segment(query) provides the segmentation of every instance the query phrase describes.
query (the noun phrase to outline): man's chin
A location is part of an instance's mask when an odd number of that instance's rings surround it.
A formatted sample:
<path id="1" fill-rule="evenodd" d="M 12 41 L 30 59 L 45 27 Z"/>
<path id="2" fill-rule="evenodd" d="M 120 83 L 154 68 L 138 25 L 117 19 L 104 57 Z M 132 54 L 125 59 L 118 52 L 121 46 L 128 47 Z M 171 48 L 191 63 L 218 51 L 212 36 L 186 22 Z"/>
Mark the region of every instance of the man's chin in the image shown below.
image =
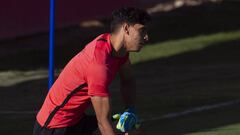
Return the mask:
<path id="1" fill-rule="evenodd" d="M 136 50 L 136 52 L 140 52 L 143 46 L 139 46 Z"/>
<path id="2" fill-rule="evenodd" d="M 140 52 L 142 48 L 142 46 L 137 47 L 139 48 L 132 48 L 126 51 L 131 52 Z"/>
<path id="3" fill-rule="evenodd" d="M 139 49 L 134 52 L 140 52 L 141 50 L 141 48 L 139 48 Z"/>

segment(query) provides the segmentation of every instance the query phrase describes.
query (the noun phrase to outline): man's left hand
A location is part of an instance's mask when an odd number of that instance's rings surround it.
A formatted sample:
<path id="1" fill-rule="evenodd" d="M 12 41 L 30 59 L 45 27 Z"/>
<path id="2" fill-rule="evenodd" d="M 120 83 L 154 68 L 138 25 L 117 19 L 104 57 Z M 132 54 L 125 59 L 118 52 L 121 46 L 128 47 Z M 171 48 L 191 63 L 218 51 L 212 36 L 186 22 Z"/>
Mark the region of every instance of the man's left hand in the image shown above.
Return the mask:
<path id="1" fill-rule="evenodd" d="M 116 128 L 122 132 L 128 132 L 134 129 L 136 129 L 140 127 L 140 123 L 135 113 L 131 111 L 129 109 L 127 110 L 122 114 L 117 114 L 113 115 L 113 119 L 117 120 L 118 118 L 118 121 L 116 127 Z"/>

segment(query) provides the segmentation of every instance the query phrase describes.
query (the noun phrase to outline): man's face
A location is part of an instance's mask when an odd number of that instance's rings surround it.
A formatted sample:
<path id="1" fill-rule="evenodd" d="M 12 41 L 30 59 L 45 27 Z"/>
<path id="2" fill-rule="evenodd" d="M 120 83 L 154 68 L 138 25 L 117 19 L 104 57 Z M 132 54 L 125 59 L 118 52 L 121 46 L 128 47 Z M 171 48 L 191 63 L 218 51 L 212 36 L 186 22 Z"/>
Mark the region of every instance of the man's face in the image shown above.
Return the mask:
<path id="1" fill-rule="evenodd" d="M 139 52 L 144 45 L 148 40 L 148 36 L 146 26 L 141 24 L 136 24 L 132 25 L 129 25 L 128 29 L 128 33 L 126 37 L 125 44 L 126 50 L 129 52 Z"/>

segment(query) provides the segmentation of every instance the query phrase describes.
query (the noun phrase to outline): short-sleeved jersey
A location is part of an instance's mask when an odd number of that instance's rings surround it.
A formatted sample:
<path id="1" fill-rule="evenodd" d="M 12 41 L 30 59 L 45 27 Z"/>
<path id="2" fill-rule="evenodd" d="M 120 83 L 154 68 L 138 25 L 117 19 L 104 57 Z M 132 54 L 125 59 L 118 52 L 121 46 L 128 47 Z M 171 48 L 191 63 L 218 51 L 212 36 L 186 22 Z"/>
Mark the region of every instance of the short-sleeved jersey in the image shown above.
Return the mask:
<path id="1" fill-rule="evenodd" d="M 110 34 L 106 33 L 99 36 L 90 43 L 86 45 L 84 49 L 69 61 L 69 62 L 62 71 L 48 93 L 44 102 L 40 110 L 37 115 L 37 120 L 41 126 L 45 126 L 49 128 L 57 128 L 70 126 L 74 125 L 79 122 L 84 115 L 85 110 L 91 103 L 90 96 L 110 96 L 110 91 L 109 93 L 108 87 L 111 82 L 114 78 L 121 65 L 125 63 L 129 58 L 129 54 L 123 57 L 112 57 L 112 47 L 110 41 Z"/>

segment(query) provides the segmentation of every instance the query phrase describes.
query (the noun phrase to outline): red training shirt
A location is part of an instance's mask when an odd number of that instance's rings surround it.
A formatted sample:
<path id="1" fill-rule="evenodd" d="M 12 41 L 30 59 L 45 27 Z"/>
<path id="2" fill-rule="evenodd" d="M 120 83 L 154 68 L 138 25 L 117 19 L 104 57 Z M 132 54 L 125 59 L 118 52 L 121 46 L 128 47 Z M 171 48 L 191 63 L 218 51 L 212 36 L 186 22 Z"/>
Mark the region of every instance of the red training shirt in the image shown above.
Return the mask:
<path id="1" fill-rule="evenodd" d="M 114 78 L 121 65 L 125 63 L 129 58 L 129 54 L 123 57 L 114 57 L 111 55 L 112 49 L 110 42 L 110 34 L 106 33 L 99 36 L 87 45 L 83 50 L 70 60 L 61 73 L 51 88 L 40 110 L 37 115 L 37 120 L 42 127 L 47 120 L 50 114 L 53 115 L 48 125 L 45 126 L 48 128 L 55 128 L 66 127 L 71 126 L 77 124 L 84 115 L 85 110 L 91 103 L 90 96 L 110 96 L 109 92 L 108 87 L 110 83 Z M 83 87 L 79 89 L 78 86 L 85 84 Z"/>

